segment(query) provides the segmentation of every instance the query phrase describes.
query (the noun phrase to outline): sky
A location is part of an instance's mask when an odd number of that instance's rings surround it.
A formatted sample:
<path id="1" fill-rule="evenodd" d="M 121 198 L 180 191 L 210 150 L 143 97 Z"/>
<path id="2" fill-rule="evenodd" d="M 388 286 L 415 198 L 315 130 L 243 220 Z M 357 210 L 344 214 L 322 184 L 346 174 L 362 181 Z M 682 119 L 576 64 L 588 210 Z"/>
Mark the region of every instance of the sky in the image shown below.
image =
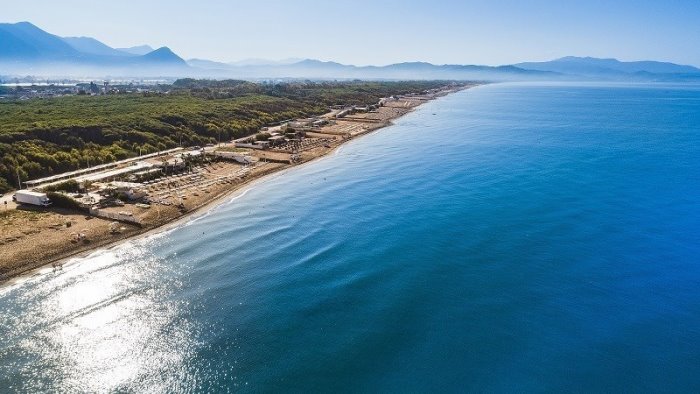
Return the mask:
<path id="1" fill-rule="evenodd" d="M 618 58 L 622 60 L 660 60 L 700 66 L 700 0 L 621 0 L 611 1 L 491 0 L 383 0 L 379 1 L 245 0 L 24 0 L 0 2 L 0 22 L 28 21 L 51 33 L 62 36 L 91 36 L 115 48 L 147 44 L 154 47 L 167 46 L 185 59 L 200 58 L 221 61 L 233 61 L 251 58 L 275 59 L 310 58 L 359 65 L 382 65 L 406 61 L 425 61 L 437 64 L 474 64 L 497 65 L 529 61 L 542 61 L 570 55 Z"/>

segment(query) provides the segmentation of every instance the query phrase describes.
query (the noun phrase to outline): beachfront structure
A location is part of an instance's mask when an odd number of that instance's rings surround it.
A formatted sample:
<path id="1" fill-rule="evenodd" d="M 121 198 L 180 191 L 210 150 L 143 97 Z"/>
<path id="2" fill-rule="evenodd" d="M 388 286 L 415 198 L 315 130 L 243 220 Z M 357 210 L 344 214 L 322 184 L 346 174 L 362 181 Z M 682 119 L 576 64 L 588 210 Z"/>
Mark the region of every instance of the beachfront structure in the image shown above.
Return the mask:
<path id="1" fill-rule="evenodd" d="M 270 146 L 272 147 L 282 145 L 286 142 L 286 137 L 282 135 L 273 135 L 275 136 L 271 136 L 268 140 Z"/>
<path id="2" fill-rule="evenodd" d="M 243 153 L 226 151 L 216 151 L 209 153 L 214 156 L 222 159 L 231 160 L 237 162 L 241 164 L 249 164 L 253 163 L 256 159 L 254 157 L 247 155 Z"/>
<path id="3" fill-rule="evenodd" d="M 129 200 L 137 200 L 141 198 L 146 197 L 148 194 L 145 188 L 143 188 L 143 185 L 139 183 L 125 182 L 121 182 L 115 181 L 111 182 L 105 186 L 105 190 L 112 190 L 126 195 Z"/>
<path id="4" fill-rule="evenodd" d="M 300 139 L 306 136 L 306 132 L 305 130 L 293 129 L 287 129 L 284 135 L 289 138 L 298 139 Z"/>
<path id="5" fill-rule="evenodd" d="M 157 168 L 153 168 L 133 173 L 128 179 L 136 181 L 142 181 L 152 179 L 158 177 L 162 172 L 162 168 L 158 167 Z"/>
<path id="6" fill-rule="evenodd" d="M 343 118 L 351 114 L 352 114 L 352 109 L 346 109 L 342 110 L 335 115 L 336 118 Z"/>
<path id="7" fill-rule="evenodd" d="M 287 123 L 287 127 L 290 127 L 295 129 L 300 128 L 302 128 L 311 127 L 313 120 L 311 119 L 299 119 L 301 120 L 297 120 Z"/>
<path id="8" fill-rule="evenodd" d="M 258 149 L 258 150 L 267 149 L 270 147 L 270 143 L 267 141 L 258 141 L 254 143 L 248 142 L 237 142 L 235 143 L 235 147 L 243 148 Z"/>
<path id="9" fill-rule="evenodd" d="M 281 130 L 284 131 L 290 128 L 297 130 L 302 129 L 307 129 L 319 127 L 329 123 L 328 119 L 315 117 L 316 118 L 299 119 L 291 121 L 285 123 L 281 126 Z"/>
<path id="10" fill-rule="evenodd" d="M 127 175 L 154 168 L 154 164 L 144 161 L 136 161 L 125 167 L 94 173 L 72 178 L 79 183 L 90 182 L 105 182 L 121 178 Z"/>
<path id="11" fill-rule="evenodd" d="M 383 106 L 392 101 L 397 101 L 398 99 L 398 98 L 394 96 L 392 96 L 388 97 L 379 99 L 378 106 Z"/>
<path id="12" fill-rule="evenodd" d="M 89 175 L 109 172 L 122 167 L 127 166 L 132 163 L 147 159 L 170 154 L 180 151 L 183 148 L 176 148 L 168 150 L 149 154 L 138 157 L 122 160 L 78 170 L 54 175 L 34 180 L 24 182 L 27 187 L 32 188 L 40 188 L 55 184 L 61 183 L 70 180 L 78 180 L 78 178 L 84 178 Z M 140 169 L 134 169 L 137 171 Z"/>

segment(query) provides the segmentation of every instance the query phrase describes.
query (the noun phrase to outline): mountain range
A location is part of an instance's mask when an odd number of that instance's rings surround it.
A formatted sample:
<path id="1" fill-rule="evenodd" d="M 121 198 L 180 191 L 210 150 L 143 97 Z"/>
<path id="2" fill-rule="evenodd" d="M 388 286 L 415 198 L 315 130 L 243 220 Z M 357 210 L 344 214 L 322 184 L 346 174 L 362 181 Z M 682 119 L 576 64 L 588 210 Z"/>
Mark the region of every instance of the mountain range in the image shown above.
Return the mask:
<path id="1" fill-rule="evenodd" d="M 93 38 L 87 37 L 60 37 L 49 33 L 28 22 L 22 22 L 13 24 L 0 24 L 0 74 L 70 76 L 92 76 L 115 75 L 145 76 L 156 75 L 176 75 L 189 72 L 191 66 L 165 46 L 154 50 L 148 46 L 120 49 L 113 48 Z"/>
<path id="2" fill-rule="evenodd" d="M 570 56 L 546 62 L 528 62 L 516 64 L 516 67 L 532 70 L 548 71 L 573 76 L 607 76 L 612 78 L 631 77 L 658 76 L 656 77 L 671 76 L 679 77 L 700 74 L 700 69 L 692 66 L 675 64 L 666 62 L 650 61 L 641 61 L 623 62 L 616 59 L 604 59 L 588 57 L 579 57 Z"/>
<path id="3" fill-rule="evenodd" d="M 654 61 L 623 62 L 615 59 L 604 59 L 571 56 L 545 62 L 528 62 L 502 66 L 464 65 L 438 65 L 422 62 L 410 62 L 393 64 L 385 66 L 356 66 L 310 59 L 289 59 L 278 61 L 251 59 L 229 63 L 217 62 L 204 59 L 185 60 L 166 47 L 155 49 L 147 45 L 125 48 L 113 48 L 91 37 L 60 37 L 49 33 L 28 22 L 13 23 L 0 23 L 0 75 L 68 77 L 106 77 L 110 76 L 129 77 L 188 77 L 262 79 L 278 78 L 315 79 L 443 79 L 466 80 L 520 81 L 533 80 L 563 80 L 682 81 L 700 81 L 700 69 L 690 66 Z"/>

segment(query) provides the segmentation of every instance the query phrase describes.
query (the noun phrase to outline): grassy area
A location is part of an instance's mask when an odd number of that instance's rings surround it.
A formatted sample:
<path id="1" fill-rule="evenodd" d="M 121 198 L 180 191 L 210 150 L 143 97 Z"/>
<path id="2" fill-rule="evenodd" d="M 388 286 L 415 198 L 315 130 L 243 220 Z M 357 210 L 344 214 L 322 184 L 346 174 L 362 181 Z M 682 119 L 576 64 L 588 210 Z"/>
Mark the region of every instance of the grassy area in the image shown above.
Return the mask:
<path id="1" fill-rule="evenodd" d="M 325 113 L 330 105 L 375 103 L 382 97 L 421 91 L 443 86 L 445 82 L 351 82 L 260 84 L 238 81 L 203 81 L 187 79 L 178 81 L 164 90 L 169 93 L 140 93 L 94 96 L 74 96 L 51 99 L 38 99 L 0 102 L 0 194 L 16 186 L 18 175 L 22 181 L 99 164 L 184 145 L 200 145 L 254 134 L 262 126 L 288 119 Z"/>
<path id="2" fill-rule="evenodd" d="M 14 220 L 19 219 L 25 219 L 33 221 L 38 220 L 43 216 L 48 214 L 45 212 L 30 211 L 18 209 L 5 209 L 3 206 L 0 210 L 0 220 L 3 225 L 9 225 L 13 224 Z"/>

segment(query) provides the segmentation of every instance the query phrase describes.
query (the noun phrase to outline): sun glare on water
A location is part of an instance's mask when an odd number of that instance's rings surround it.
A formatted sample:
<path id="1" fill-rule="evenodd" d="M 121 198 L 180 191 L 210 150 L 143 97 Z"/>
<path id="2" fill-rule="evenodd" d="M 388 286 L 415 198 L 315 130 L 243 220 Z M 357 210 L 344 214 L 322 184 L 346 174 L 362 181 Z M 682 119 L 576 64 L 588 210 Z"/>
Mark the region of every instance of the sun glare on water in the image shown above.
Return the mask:
<path id="1" fill-rule="evenodd" d="M 37 361 L 32 365 L 43 365 L 41 369 L 27 370 L 26 364 L 16 359 L 14 373 L 29 378 L 23 382 L 26 389 L 59 389 L 75 392 L 96 392 L 106 390 L 132 390 L 146 387 L 151 391 L 176 391 L 188 383 L 185 363 L 193 350 L 193 325 L 182 316 L 184 304 L 165 298 L 180 286 L 175 279 L 166 285 L 152 279 L 154 275 L 163 275 L 163 261 L 149 255 L 145 246 L 149 241 L 137 241 L 112 250 L 97 253 L 84 259 L 78 264 L 67 264 L 61 272 L 42 275 L 28 281 L 17 290 L 27 292 L 25 300 L 31 307 L 33 318 L 23 320 L 23 325 L 17 328 L 8 340 L 14 344 L 5 350 Z"/>

